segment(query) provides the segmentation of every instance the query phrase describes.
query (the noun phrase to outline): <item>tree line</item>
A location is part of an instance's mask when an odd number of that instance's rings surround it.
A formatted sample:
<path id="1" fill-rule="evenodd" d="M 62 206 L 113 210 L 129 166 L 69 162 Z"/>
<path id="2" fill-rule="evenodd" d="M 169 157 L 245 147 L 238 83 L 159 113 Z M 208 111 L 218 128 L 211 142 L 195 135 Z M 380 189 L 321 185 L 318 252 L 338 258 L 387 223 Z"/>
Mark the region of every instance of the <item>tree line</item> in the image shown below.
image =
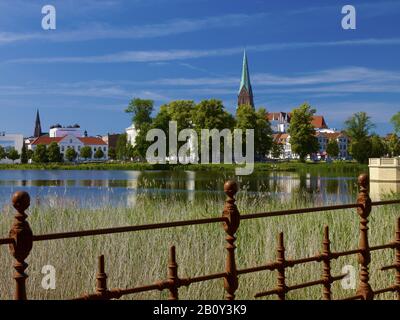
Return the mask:
<path id="1" fill-rule="evenodd" d="M 134 148 L 127 140 L 126 133 L 120 136 L 115 150 L 109 148 L 109 158 L 114 159 L 124 160 L 133 158 L 139 160 L 145 159 L 147 149 L 152 142 L 146 141 L 146 134 L 148 130 L 155 128 L 161 129 L 168 135 L 169 121 L 176 121 L 178 131 L 188 128 L 194 129 L 199 135 L 201 129 L 244 129 L 255 129 L 255 159 L 262 160 L 268 155 L 278 159 L 283 153 L 283 145 L 273 139 L 271 126 L 267 116 L 266 108 L 253 109 L 250 105 L 242 105 L 237 108 L 235 115 L 230 114 L 224 106 L 221 100 L 214 99 L 204 100 L 197 104 L 191 100 L 179 100 L 170 102 L 161 106 L 159 111 L 153 118 L 154 101 L 147 99 L 133 98 L 124 112 L 132 114 L 132 122 L 138 131 Z M 390 119 L 395 129 L 390 136 L 383 138 L 373 132 L 375 126 L 366 112 L 357 112 L 345 121 L 343 132 L 350 138 L 349 153 L 357 162 L 366 163 L 370 157 L 395 156 L 400 155 L 400 111 Z M 292 110 L 290 124 L 288 130 L 292 152 L 299 156 L 300 161 L 305 161 L 308 155 L 315 154 L 320 150 L 315 128 L 311 123 L 316 112 L 309 104 L 305 103 Z M 339 156 L 339 146 L 336 140 L 332 139 L 328 141 L 326 153 L 334 159 Z"/>

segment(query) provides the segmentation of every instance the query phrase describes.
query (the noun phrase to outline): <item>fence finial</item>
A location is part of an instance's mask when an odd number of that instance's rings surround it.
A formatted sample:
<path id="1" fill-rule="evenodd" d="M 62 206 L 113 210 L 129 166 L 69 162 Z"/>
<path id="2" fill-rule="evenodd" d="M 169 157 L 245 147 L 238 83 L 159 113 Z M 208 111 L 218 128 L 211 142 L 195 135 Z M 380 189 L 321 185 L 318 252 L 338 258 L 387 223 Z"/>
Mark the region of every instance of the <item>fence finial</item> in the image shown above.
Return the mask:
<path id="1" fill-rule="evenodd" d="M 396 245 L 397 243 L 395 256 L 396 260 L 396 279 L 397 293 L 397 297 L 399 301 L 400 299 L 400 218 L 397 219 L 396 236 Z"/>
<path id="2" fill-rule="evenodd" d="M 223 217 L 227 219 L 223 224 L 224 229 L 226 233 L 226 247 L 227 253 L 225 270 L 227 275 L 224 279 L 224 287 L 226 291 L 226 300 L 234 300 L 236 291 L 238 287 L 238 279 L 235 258 L 235 239 L 236 241 L 235 235 L 240 223 L 240 214 L 238 209 L 235 203 L 236 201 L 234 197 L 238 190 L 238 186 L 236 182 L 229 180 L 224 185 L 224 191 L 227 196 L 223 212 Z"/>
<path id="3" fill-rule="evenodd" d="M 369 283 L 369 266 L 371 259 L 370 249 L 369 245 L 368 236 L 368 218 L 372 208 L 371 201 L 368 191 L 369 187 L 369 176 L 365 173 L 358 176 L 358 182 L 360 190 L 357 199 L 357 203 L 361 206 L 357 208 L 357 212 L 360 217 L 360 235 L 359 246 L 360 252 L 358 256 L 358 260 L 361 267 L 359 280 L 359 285 L 357 290 L 357 294 L 362 296 L 364 300 L 372 300 L 374 296 L 373 291 Z"/>
<path id="4" fill-rule="evenodd" d="M 15 271 L 14 277 L 16 284 L 14 296 L 15 300 L 27 300 L 25 283 L 28 275 L 24 272 L 28 265 L 25 261 L 31 251 L 33 242 L 33 235 L 29 223 L 26 221 L 27 217 L 25 211 L 30 205 L 30 197 L 28 193 L 23 191 L 19 191 L 13 194 L 12 199 L 13 206 L 17 211 L 14 217 L 11 229 L 9 233 L 9 237 L 14 239 L 13 243 L 9 245 L 10 254 L 15 258 L 14 267 Z"/>

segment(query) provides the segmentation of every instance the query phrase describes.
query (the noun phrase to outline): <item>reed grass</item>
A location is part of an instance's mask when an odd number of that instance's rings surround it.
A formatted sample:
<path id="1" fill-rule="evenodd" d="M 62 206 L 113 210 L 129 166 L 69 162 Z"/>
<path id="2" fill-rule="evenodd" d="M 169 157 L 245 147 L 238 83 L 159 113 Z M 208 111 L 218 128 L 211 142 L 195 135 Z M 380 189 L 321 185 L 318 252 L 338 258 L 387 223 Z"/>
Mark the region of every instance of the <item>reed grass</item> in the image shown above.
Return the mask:
<path id="1" fill-rule="evenodd" d="M 27 294 L 29 299 L 69 299 L 94 290 L 97 257 L 104 253 L 109 288 L 126 288 L 153 283 L 166 278 L 168 247 L 175 244 L 180 277 L 190 277 L 223 271 L 225 262 L 225 236 L 221 223 L 206 225 L 60 240 L 36 242 L 27 260 L 28 266 Z M 313 255 L 322 249 L 323 226 L 329 225 L 333 251 L 340 251 L 358 248 L 359 219 L 354 209 L 329 212 L 267 218 L 242 221 L 237 236 L 237 267 L 242 268 L 261 265 L 274 260 L 278 233 L 284 232 L 287 258 L 299 258 Z M 81 208 L 65 199 L 34 206 L 30 209 L 28 219 L 35 234 L 80 230 L 220 216 L 224 203 L 212 197 L 201 202 L 186 202 L 178 199 L 144 195 L 139 195 L 134 208 L 104 206 L 93 210 Z M 310 199 L 300 195 L 287 202 L 269 199 L 262 192 L 255 195 L 240 191 L 237 203 L 241 214 L 314 206 Z M 400 216 L 398 205 L 373 208 L 370 220 L 370 245 L 385 244 L 395 238 L 395 220 Z M 275 288 L 276 282 L 276 272 L 264 271 L 240 276 L 236 299 L 252 299 L 255 293 Z M 381 266 L 392 264 L 394 260 L 394 250 L 386 250 L 372 253 L 371 274 L 371 283 L 374 290 L 395 284 L 394 271 L 378 271 Z M 181 299 L 224 299 L 223 280 L 219 279 L 192 285 L 179 290 Z M 0 246 L 0 299 L 12 299 L 14 286 L 12 260 L 6 246 Z M 288 286 L 321 278 L 322 263 L 309 263 L 291 268 L 287 274 Z M 50 264 L 56 268 L 56 290 L 44 290 L 40 284 L 44 275 L 40 272 L 43 266 Z M 288 299 L 322 299 L 322 285 L 290 292 Z M 6 237 L 13 217 L 13 210 L 9 205 L 2 209 L 0 220 L 0 237 Z M 356 256 L 342 257 L 332 262 L 333 275 L 339 275 L 344 265 L 352 265 L 358 270 Z M 166 299 L 167 292 L 155 291 L 123 297 L 125 299 Z M 355 295 L 355 289 L 344 289 L 338 281 L 332 288 L 335 299 Z M 376 297 L 382 299 L 393 299 L 394 295 L 389 293 Z M 88 203 L 95 203 L 97 199 L 87 199 Z"/>

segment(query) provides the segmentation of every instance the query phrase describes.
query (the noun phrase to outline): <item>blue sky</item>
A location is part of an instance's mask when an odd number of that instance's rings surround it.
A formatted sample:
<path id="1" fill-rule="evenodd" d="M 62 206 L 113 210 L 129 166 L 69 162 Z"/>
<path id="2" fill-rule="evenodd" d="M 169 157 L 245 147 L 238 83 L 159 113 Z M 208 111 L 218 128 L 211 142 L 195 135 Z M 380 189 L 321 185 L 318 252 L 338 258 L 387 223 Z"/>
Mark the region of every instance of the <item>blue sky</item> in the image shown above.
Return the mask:
<path id="1" fill-rule="evenodd" d="M 390 117 L 400 109 L 400 1 L 328 1 L 282 0 L 278 1 L 236 0 L 50 0 L 42 1 L 0 0 L 0 131 L 32 135 L 36 109 L 40 109 L 43 129 L 47 131 L 49 126 L 56 123 L 67 125 L 78 123 L 92 135 L 120 132 L 130 124 L 130 116 L 122 112 L 132 97 L 150 98 L 155 100 L 156 110 L 162 103 L 178 99 L 200 100 L 210 98 L 220 98 L 231 113 L 235 111 L 241 69 L 243 49 L 247 48 L 251 76 L 256 106 L 262 106 L 271 111 L 288 111 L 306 101 L 325 117 L 331 127 L 341 128 L 345 119 L 355 112 L 364 111 L 371 115 L 379 134 L 391 132 Z M 41 7 L 47 4 L 53 4 L 57 10 L 57 30 L 44 31 L 41 27 Z M 357 30 L 343 30 L 341 26 L 341 7 L 346 4 L 353 4 L 357 11 Z"/>

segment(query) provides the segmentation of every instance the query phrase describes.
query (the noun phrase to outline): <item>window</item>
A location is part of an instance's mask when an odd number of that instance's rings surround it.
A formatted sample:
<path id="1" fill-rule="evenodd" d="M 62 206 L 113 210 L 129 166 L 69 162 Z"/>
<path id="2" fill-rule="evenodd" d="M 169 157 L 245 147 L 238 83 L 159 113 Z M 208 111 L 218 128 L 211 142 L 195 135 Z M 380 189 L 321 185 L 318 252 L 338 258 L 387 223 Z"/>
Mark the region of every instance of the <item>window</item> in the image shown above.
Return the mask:
<path id="1" fill-rule="evenodd" d="M 61 149 L 61 151 L 64 151 L 64 146 L 62 146 Z"/>

